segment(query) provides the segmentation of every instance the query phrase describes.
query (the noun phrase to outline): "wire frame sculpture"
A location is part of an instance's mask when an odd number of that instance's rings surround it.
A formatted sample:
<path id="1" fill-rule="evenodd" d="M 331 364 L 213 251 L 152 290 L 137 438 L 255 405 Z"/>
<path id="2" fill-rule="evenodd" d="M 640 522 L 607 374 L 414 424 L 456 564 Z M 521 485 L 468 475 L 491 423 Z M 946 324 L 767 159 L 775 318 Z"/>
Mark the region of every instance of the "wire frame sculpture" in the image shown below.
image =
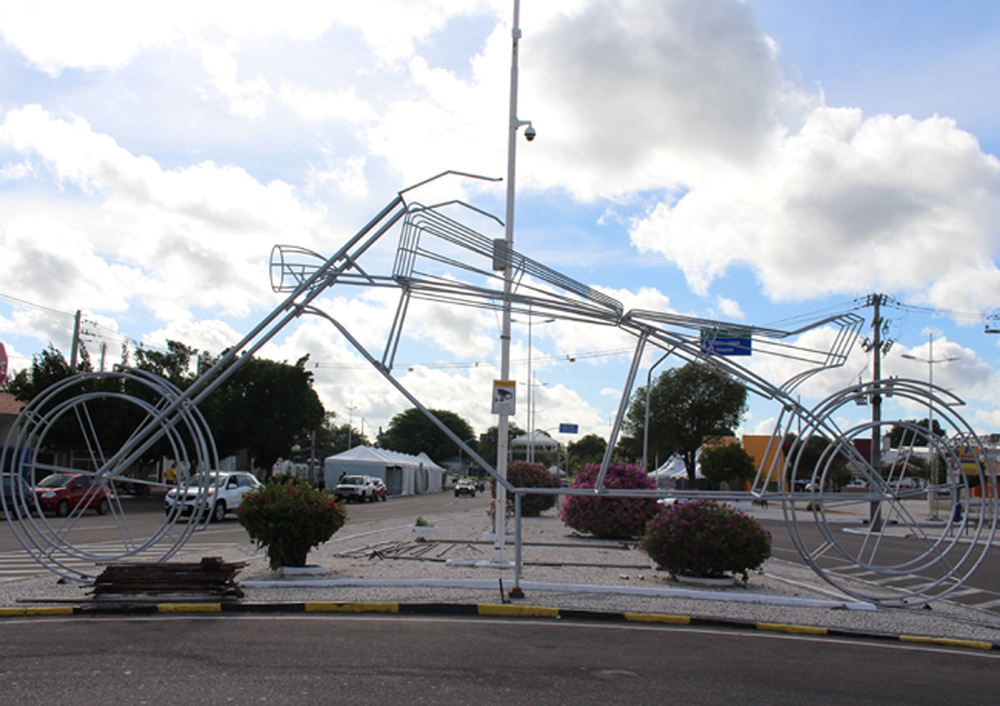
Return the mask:
<path id="1" fill-rule="evenodd" d="M 142 454 L 164 446 L 189 469 L 215 469 L 218 461 L 212 436 L 197 408 L 238 366 L 292 321 L 307 313 L 328 320 L 374 369 L 512 494 L 517 508 L 526 489 L 514 487 L 428 410 L 392 373 L 411 303 L 420 301 L 498 311 L 509 305 L 514 313 L 613 328 L 633 335 L 636 345 L 595 489 L 530 489 L 533 493 L 757 500 L 781 503 L 792 539 L 805 560 L 821 577 L 851 596 L 883 605 L 918 605 L 942 597 L 959 587 L 982 562 L 997 529 L 997 478 L 986 447 L 954 409 L 962 402 L 948 392 L 913 380 L 880 380 L 844 389 L 812 408 L 801 407 L 792 394 L 809 377 L 844 364 L 865 321 L 855 312 L 840 313 L 787 330 L 681 316 L 661 311 L 625 310 L 620 301 L 510 249 L 503 238 L 492 238 L 447 214 L 455 211 L 480 220 L 494 217 L 458 200 L 425 207 L 408 195 L 417 188 L 446 175 L 483 179 L 469 174 L 447 172 L 403 191 L 329 258 L 294 245 L 275 245 L 270 262 L 271 287 L 288 296 L 238 344 L 185 391 L 135 369 L 77 376 L 49 389 L 25 409 L 8 438 L 3 471 L 10 480 L 71 469 L 58 462 L 41 463 L 47 434 L 59 424 L 75 425 L 83 442 L 93 483 L 108 489 L 122 542 L 96 551 L 77 538 L 78 511 L 56 523 L 32 514 L 32 498 L 17 496 L 3 507 L 19 541 L 36 560 L 56 573 L 78 579 L 90 576 L 72 560 L 107 561 L 154 555 L 161 560 L 173 555 L 203 523 L 199 518 L 180 526 L 171 515 L 147 538 L 134 538 L 115 487 Z M 604 483 L 612 451 L 622 427 L 635 378 L 647 346 L 686 361 L 709 366 L 740 381 L 751 393 L 780 403 L 782 411 L 750 492 L 607 489 Z M 842 429 L 846 406 L 889 395 L 929 408 L 948 430 L 950 439 L 935 437 L 929 441 L 944 470 L 931 489 L 948 502 L 953 523 L 935 533 L 916 517 L 912 501 L 925 491 L 904 487 L 905 451 L 888 464 L 881 463 L 879 441 L 893 426 L 904 430 L 903 448 L 911 448 L 923 431 L 906 422 L 877 420 Z M 369 350 L 317 298 L 337 285 L 396 289 L 400 298 L 382 350 Z M 771 382 L 732 357 L 719 354 L 718 340 L 736 332 L 756 354 L 794 360 L 800 368 L 789 380 Z M 100 425 L 98 407 L 125 404 L 142 411 L 133 427 L 110 433 Z M 399 230 L 391 271 L 380 272 L 363 257 L 377 244 Z M 832 492 L 831 477 L 846 463 L 868 484 L 858 493 Z M 859 572 L 893 581 L 891 588 L 873 580 L 861 591 L 853 579 Z M 194 472 L 177 480 L 208 492 L 206 474 Z M 821 332 L 827 344 L 820 348 L 801 345 L 806 332 Z M 520 516 L 516 515 L 515 577 L 521 575 Z M 811 439 L 830 440 L 817 463 L 808 452 Z M 868 522 L 848 527 L 839 518 L 866 509 Z M 102 391 L 102 384 L 127 381 L 131 394 Z M 873 441 L 871 456 L 862 451 L 861 440 Z M 504 287 L 509 267 L 512 287 Z"/>

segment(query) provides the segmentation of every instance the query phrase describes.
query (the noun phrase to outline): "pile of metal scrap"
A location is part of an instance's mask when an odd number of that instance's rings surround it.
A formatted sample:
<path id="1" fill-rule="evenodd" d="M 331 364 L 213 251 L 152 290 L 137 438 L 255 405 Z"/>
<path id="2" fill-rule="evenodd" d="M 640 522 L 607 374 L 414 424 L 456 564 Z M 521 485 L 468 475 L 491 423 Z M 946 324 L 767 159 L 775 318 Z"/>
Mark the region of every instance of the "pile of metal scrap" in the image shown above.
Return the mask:
<path id="1" fill-rule="evenodd" d="M 108 565 L 92 584 L 93 590 L 89 592 L 96 598 L 127 596 L 131 598 L 136 596 L 189 595 L 203 596 L 208 595 L 224 598 L 242 598 L 245 594 L 234 579 L 238 571 L 246 566 L 245 562 L 224 562 L 220 557 L 205 557 L 200 562 L 122 563 Z"/>

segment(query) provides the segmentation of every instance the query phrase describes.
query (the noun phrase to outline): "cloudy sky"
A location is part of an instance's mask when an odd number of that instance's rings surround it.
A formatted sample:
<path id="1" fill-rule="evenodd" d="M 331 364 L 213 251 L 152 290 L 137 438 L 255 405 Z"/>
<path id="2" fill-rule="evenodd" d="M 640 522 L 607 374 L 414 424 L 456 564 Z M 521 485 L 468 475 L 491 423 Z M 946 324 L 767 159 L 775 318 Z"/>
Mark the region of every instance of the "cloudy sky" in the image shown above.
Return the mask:
<path id="1" fill-rule="evenodd" d="M 522 0 L 519 117 L 533 122 L 538 139 L 518 142 L 516 249 L 633 307 L 761 326 L 849 311 L 872 292 L 890 295 L 884 374 L 926 380 L 930 365 L 901 357 L 935 358 L 934 381 L 967 401 L 961 413 L 981 432 L 1000 432 L 999 337 L 984 333 L 984 317 L 1000 306 L 1000 161 L 1000 5 L 988 1 L 872 0 Z M 270 288 L 268 261 L 273 244 L 292 244 L 330 255 L 401 189 L 449 169 L 493 177 L 505 176 L 513 0 L 408 0 L 160 3 L 37 0 L 0 5 L 0 336 L 16 370 L 50 342 L 68 352 L 74 311 L 84 311 L 86 345 L 96 361 L 119 362 L 121 341 L 161 348 L 169 338 L 215 353 L 237 342 L 281 300 Z M 429 407 L 456 410 L 480 433 L 495 422 L 488 404 L 499 361 L 499 321 L 492 313 L 424 305 L 412 311 L 397 359 L 399 379 Z M 565 421 L 605 436 L 626 376 L 633 340 L 612 331 L 538 319 L 531 328 L 537 428 L 550 429 Z M 306 318 L 282 331 L 264 353 L 289 362 L 308 352 L 325 406 L 369 433 L 408 406 L 325 322 Z M 324 307 L 367 345 L 380 352 L 395 310 L 395 291 L 336 287 L 323 296 Z M 504 185 L 452 178 L 419 199 L 460 198 L 502 217 Z M 871 374 L 871 359 L 858 347 L 841 369 L 822 375 L 799 390 L 805 405 Z M 527 322 L 516 322 L 512 340 L 513 378 L 527 382 Z M 774 406 L 755 401 L 743 425 L 746 433 L 766 429 Z M 751 365 L 777 383 L 796 371 L 761 354 Z M 372 271 L 389 274 L 394 241 L 370 255 Z M 919 418 L 925 411 L 889 403 L 888 415 Z M 528 426 L 523 403 L 516 421 Z"/>

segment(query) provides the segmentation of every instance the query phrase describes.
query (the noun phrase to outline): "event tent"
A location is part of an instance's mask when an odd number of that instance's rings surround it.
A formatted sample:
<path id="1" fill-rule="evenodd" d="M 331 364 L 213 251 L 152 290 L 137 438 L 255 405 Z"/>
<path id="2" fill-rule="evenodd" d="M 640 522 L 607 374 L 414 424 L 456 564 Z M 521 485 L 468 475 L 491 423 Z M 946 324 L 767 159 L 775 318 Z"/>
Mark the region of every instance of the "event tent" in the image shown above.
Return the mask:
<path id="1" fill-rule="evenodd" d="M 431 492 L 439 492 L 444 489 L 445 469 L 435 463 L 424 453 L 416 456 L 374 447 L 360 446 L 324 459 L 324 477 L 327 488 L 333 488 L 342 475 L 366 475 L 379 478 L 385 481 L 389 495 L 407 495 Z"/>

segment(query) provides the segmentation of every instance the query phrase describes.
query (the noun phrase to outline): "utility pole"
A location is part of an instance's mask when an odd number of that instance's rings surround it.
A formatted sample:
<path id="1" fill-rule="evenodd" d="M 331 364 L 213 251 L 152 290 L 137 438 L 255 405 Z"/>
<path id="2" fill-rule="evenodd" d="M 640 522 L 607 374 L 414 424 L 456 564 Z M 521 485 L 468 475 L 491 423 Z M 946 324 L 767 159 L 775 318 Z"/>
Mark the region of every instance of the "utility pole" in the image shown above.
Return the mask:
<path id="1" fill-rule="evenodd" d="M 869 295 L 868 303 L 874 308 L 872 325 L 873 329 L 872 345 L 873 363 L 873 374 L 872 415 L 871 464 L 877 475 L 881 476 L 881 405 L 882 397 L 880 392 L 882 344 L 881 337 L 883 323 L 880 308 L 886 301 L 885 295 L 879 294 Z M 880 501 L 872 501 L 870 505 L 870 520 L 873 531 L 881 531 L 881 524 Z"/>
<path id="2" fill-rule="evenodd" d="M 78 345 L 80 333 L 81 319 L 81 311 L 77 309 L 74 319 L 74 327 L 71 348 L 71 356 L 70 367 L 72 372 L 75 373 L 77 369 L 78 351 Z"/>

